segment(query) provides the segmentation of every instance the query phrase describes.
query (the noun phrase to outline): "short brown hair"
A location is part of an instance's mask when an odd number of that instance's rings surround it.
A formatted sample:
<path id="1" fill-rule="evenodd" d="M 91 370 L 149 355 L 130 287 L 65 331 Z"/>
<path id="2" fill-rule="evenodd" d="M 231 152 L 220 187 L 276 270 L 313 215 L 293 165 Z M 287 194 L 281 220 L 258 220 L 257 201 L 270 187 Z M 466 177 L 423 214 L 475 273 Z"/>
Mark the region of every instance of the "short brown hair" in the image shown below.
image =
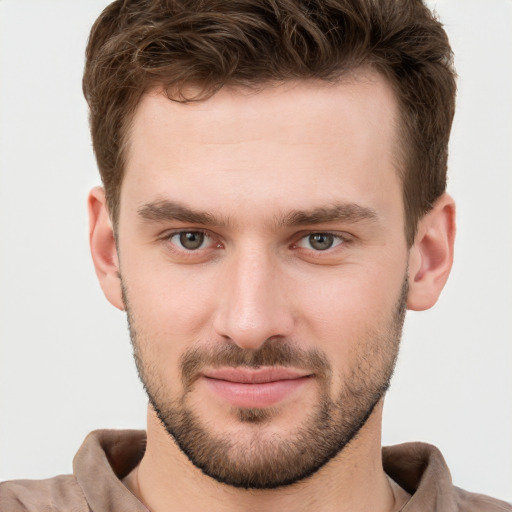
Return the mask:
<path id="1" fill-rule="evenodd" d="M 456 85 L 449 42 L 441 24 L 421 0 L 116 0 L 104 10 L 93 26 L 87 48 L 83 87 L 90 110 L 90 123 L 94 149 L 106 193 L 110 214 L 115 227 L 118 219 L 120 185 L 122 181 L 128 130 L 140 98 L 151 86 L 162 85 L 174 101 L 199 101 L 212 95 L 224 85 L 255 87 L 266 83 L 309 78 L 333 80 L 363 65 L 369 65 L 384 75 L 394 88 L 400 107 L 400 164 L 406 219 L 406 235 L 409 246 L 413 243 L 418 221 L 446 189 L 447 148 L 454 110 Z M 193 98 L 186 97 L 191 85 L 196 92 Z"/>

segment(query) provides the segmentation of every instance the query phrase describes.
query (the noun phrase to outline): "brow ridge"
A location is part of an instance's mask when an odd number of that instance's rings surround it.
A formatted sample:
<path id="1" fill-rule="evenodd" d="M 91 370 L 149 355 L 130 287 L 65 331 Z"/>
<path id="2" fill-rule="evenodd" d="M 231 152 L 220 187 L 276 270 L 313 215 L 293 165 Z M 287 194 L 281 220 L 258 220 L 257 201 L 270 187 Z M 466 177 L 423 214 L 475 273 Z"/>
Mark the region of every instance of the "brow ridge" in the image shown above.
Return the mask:
<path id="1" fill-rule="evenodd" d="M 354 203 L 340 203 L 329 206 L 316 208 L 309 210 L 294 210 L 281 216 L 277 216 L 275 220 L 275 226 L 289 226 L 312 225 L 335 222 L 343 222 L 354 223 L 364 221 L 378 221 L 378 214 L 374 209 Z M 228 219 L 224 219 L 207 212 L 193 209 L 171 200 L 163 199 L 144 204 L 138 210 L 138 214 L 142 220 L 152 222 L 161 222 L 173 220 L 186 223 L 224 227 L 230 224 Z"/>
<path id="2" fill-rule="evenodd" d="M 161 222 L 174 220 L 186 223 L 217 226 L 225 226 L 228 224 L 227 220 L 218 218 L 210 213 L 195 210 L 183 205 L 178 202 L 163 199 L 156 201 L 150 202 L 143 205 L 138 209 L 138 214 L 141 219 L 145 221 L 156 222 Z"/>
<path id="3" fill-rule="evenodd" d="M 378 214 L 374 209 L 354 203 L 340 203 L 325 207 L 321 207 L 308 211 L 297 210 L 289 213 L 279 220 L 279 224 L 294 226 L 303 225 L 314 225 L 339 221 L 344 222 L 354 223 L 368 220 L 373 222 L 378 220 Z"/>

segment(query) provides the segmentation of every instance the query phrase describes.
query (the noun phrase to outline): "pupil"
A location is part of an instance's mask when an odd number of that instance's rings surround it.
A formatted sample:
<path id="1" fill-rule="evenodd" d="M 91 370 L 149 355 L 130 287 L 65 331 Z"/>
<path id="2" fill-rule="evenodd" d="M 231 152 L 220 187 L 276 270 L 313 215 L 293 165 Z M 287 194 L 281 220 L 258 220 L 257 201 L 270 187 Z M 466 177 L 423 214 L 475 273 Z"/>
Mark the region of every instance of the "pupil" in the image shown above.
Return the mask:
<path id="1" fill-rule="evenodd" d="M 180 244 L 187 249 L 191 250 L 199 248 L 202 244 L 204 240 L 204 234 L 199 232 L 185 232 L 180 234 Z"/>
<path id="2" fill-rule="evenodd" d="M 323 233 L 319 233 L 310 235 L 309 239 L 311 246 L 317 250 L 325 250 L 330 248 L 333 244 L 333 235 Z"/>

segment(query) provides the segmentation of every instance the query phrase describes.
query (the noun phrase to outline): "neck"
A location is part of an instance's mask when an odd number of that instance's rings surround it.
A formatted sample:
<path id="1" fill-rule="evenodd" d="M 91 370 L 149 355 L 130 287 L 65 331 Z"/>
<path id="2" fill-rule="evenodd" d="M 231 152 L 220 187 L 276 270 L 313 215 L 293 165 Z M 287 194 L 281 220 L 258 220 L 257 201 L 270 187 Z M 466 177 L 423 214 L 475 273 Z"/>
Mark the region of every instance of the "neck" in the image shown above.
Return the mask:
<path id="1" fill-rule="evenodd" d="M 399 509 L 403 496 L 399 496 L 383 470 L 381 458 L 381 438 L 382 400 L 355 439 L 338 455 L 312 476 L 291 486 L 268 490 L 252 490 L 238 489 L 219 483 L 205 475 L 188 460 L 167 433 L 150 407 L 148 414 L 147 446 L 145 454 L 139 465 L 125 480 L 127 487 L 153 512 L 166 512 L 171 510 L 181 510 L 185 512 L 198 512 L 207 509 L 213 512 L 227 512 L 243 510 L 268 512 L 285 510 L 304 511 L 316 510 L 322 511 L 354 512 L 368 510 L 379 512 L 388 512 Z"/>

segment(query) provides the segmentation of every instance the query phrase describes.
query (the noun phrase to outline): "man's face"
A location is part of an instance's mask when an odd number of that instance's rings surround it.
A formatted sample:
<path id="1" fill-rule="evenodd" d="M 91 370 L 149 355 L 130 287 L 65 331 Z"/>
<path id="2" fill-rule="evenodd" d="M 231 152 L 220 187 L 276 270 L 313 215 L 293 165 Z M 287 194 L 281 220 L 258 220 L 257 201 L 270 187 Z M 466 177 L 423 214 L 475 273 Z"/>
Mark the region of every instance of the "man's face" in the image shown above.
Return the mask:
<path id="1" fill-rule="evenodd" d="M 407 291 L 407 259 L 401 186 L 395 164 L 397 104 L 389 86 L 377 74 L 362 74 L 337 85 L 313 82 L 296 82 L 252 92 L 224 89 L 205 102 L 182 105 L 155 91 L 144 96 L 134 119 L 122 189 L 118 236 L 120 270 L 138 369 L 154 408 L 163 424 L 192 462 L 213 478 L 235 486 L 265 488 L 292 483 L 315 472 L 353 439 L 386 391 L 397 354 Z"/>

